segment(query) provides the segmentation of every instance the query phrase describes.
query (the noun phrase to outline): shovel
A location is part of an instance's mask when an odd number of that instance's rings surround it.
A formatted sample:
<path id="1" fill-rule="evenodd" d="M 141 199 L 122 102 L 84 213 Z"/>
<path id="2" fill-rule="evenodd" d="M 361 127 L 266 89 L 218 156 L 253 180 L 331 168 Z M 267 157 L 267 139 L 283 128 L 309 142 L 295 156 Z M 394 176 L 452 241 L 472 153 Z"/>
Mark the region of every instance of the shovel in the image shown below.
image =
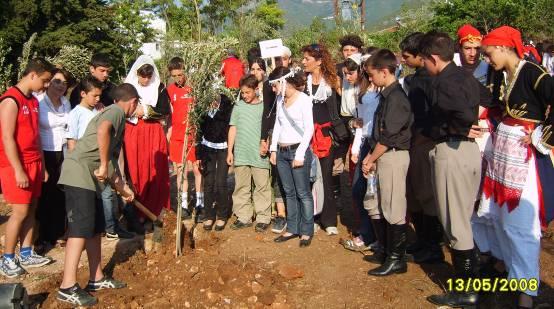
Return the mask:
<path id="1" fill-rule="evenodd" d="M 153 222 L 153 229 L 154 227 L 153 236 L 153 241 L 157 243 L 162 243 L 163 222 L 147 208 L 135 198 L 132 203 L 138 209 L 149 219 Z M 125 193 L 117 190 L 112 180 L 108 180 L 111 187 L 121 196 L 126 197 Z"/>

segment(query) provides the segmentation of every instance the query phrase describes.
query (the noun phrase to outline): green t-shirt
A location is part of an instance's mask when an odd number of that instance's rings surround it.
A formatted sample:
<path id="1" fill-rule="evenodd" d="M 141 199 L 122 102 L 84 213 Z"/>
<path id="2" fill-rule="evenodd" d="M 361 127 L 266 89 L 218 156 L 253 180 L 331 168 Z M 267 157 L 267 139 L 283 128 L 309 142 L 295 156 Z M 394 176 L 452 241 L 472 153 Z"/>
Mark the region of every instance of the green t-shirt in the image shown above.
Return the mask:
<path id="1" fill-rule="evenodd" d="M 237 132 L 234 147 L 234 166 L 251 166 L 261 168 L 270 169 L 268 157 L 264 158 L 260 156 L 259 150 L 261 131 L 261 123 L 263 115 L 263 103 L 255 104 L 249 104 L 241 100 L 234 106 L 230 121 L 230 126 L 236 126 Z"/>
<path id="2" fill-rule="evenodd" d="M 112 123 L 112 128 L 109 148 L 110 160 L 108 175 L 111 176 L 118 168 L 117 160 L 120 152 L 125 124 L 125 113 L 118 105 L 113 104 L 96 115 L 89 123 L 82 138 L 78 140 L 73 151 L 66 156 L 62 165 L 61 173 L 58 184 L 66 185 L 85 189 L 100 192 L 104 189 L 105 185 L 98 182 L 93 172 L 100 166 L 100 160 L 99 149 L 97 139 L 97 128 L 102 122 L 106 120 Z"/>

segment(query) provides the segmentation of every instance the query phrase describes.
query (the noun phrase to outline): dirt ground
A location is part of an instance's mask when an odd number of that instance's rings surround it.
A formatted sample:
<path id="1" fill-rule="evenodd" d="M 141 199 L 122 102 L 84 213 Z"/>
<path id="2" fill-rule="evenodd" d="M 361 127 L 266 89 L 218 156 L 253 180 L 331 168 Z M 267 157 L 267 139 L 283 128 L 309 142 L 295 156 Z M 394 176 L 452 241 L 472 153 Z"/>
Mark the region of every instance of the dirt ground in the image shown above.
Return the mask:
<path id="1" fill-rule="evenodd" d="M 166 212 L 163 242 L 156 250 L 152 249 L 151 234 L 131 240 L 111 241 L 103 238 L 103 259 L 106 264 L 106 272 L 128 283 L 127 289 L 96 292 L 99 299 L 98 308 L 322 308 L 435 308 L 424 297 L 441 292 L 450 272 L 450 264 L 420 265 L 409 263 L 408 273 L 384 278 L 369 277 L 365 272 L 376 266 L 362 260 L 362 254 L 346 251 L 339 243 L 339 239 L 348 237 L 347 228 L 341 224 L 339 236 L 328 236 L 322 231 L 317 232 L 311 246 L 307 248 L 299 248 L 296 240 L 276 245 L 272 239 L 277 235 L 269 232 L 258 234 L 251 228 L 235 231 L 226 228 L 223 232 L 204 232 L 201 226 L 195 227 L 188 221 L 184 256 L 175 258 L 175 215 L 171 212 Z M 57 260 L 52 264 L 34 271 L 15 281 L 0 278 L 0 283 L 21 281 L 27 288 L 38 308 L 68 308 L 55 300 L 57 287 L 60 283 L 63 264 L 63 248 L 55 248 L 47 254 Z M 541 255 L 541 286 L 535 303 L 538 308 L 554 308 L 554 241 L 551 237 L 543 239 L 543 249 Z M 484 295 L 480 308 L 514 308 L 515 295 L 504 293 Z M 348 226 L 351 217 L 349 195 L 345 193 L 342 197 L 342 222 Z M 84 254 L 79 279 L 82 287 L 88 279 L 87 260 Z M 0 209 L 0 232 L 2 236 L 9 209 L 2 203 Z"/>

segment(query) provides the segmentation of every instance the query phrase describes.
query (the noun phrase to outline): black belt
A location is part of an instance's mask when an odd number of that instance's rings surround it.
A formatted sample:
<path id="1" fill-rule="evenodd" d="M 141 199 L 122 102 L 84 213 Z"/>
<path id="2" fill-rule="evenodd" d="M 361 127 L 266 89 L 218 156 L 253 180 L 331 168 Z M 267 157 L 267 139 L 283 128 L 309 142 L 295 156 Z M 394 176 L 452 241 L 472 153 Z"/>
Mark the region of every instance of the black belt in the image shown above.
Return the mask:
<path id="1" fill-rule="evenodd" d="M 295 150 L 299 147 L 300 143 L 296 144 L 285 146 L 278 145 L 279 152 L 280 151 L 282 152 L 287 151 L 291 151 Z"/>
<path id="2" fill-rule="evenodd" d="M 463 136 L 446 136 L 439 138 L 436 142 L 437 144 L 445 142 L 463 142 L 461 141 L 475 142 L 475 140 L 476 139 Z"/>

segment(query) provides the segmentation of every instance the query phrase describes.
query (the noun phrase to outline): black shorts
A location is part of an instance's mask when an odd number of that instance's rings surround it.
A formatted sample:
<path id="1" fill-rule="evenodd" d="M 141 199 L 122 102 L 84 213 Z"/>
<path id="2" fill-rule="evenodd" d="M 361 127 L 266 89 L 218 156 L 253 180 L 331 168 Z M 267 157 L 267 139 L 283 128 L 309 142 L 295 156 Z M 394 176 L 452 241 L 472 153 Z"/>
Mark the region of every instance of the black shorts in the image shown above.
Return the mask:
<path id="1" fill-rule="evenodd" d="M 98 234 L 104 232 L 105 224 L 104 214 L 102 201 L 97 195 L 96 191 L 64 185 L 66 203 L 65 205 L 66 209 L 68 226 L 68 237 L 77 238 L 91 238 Z"/>

